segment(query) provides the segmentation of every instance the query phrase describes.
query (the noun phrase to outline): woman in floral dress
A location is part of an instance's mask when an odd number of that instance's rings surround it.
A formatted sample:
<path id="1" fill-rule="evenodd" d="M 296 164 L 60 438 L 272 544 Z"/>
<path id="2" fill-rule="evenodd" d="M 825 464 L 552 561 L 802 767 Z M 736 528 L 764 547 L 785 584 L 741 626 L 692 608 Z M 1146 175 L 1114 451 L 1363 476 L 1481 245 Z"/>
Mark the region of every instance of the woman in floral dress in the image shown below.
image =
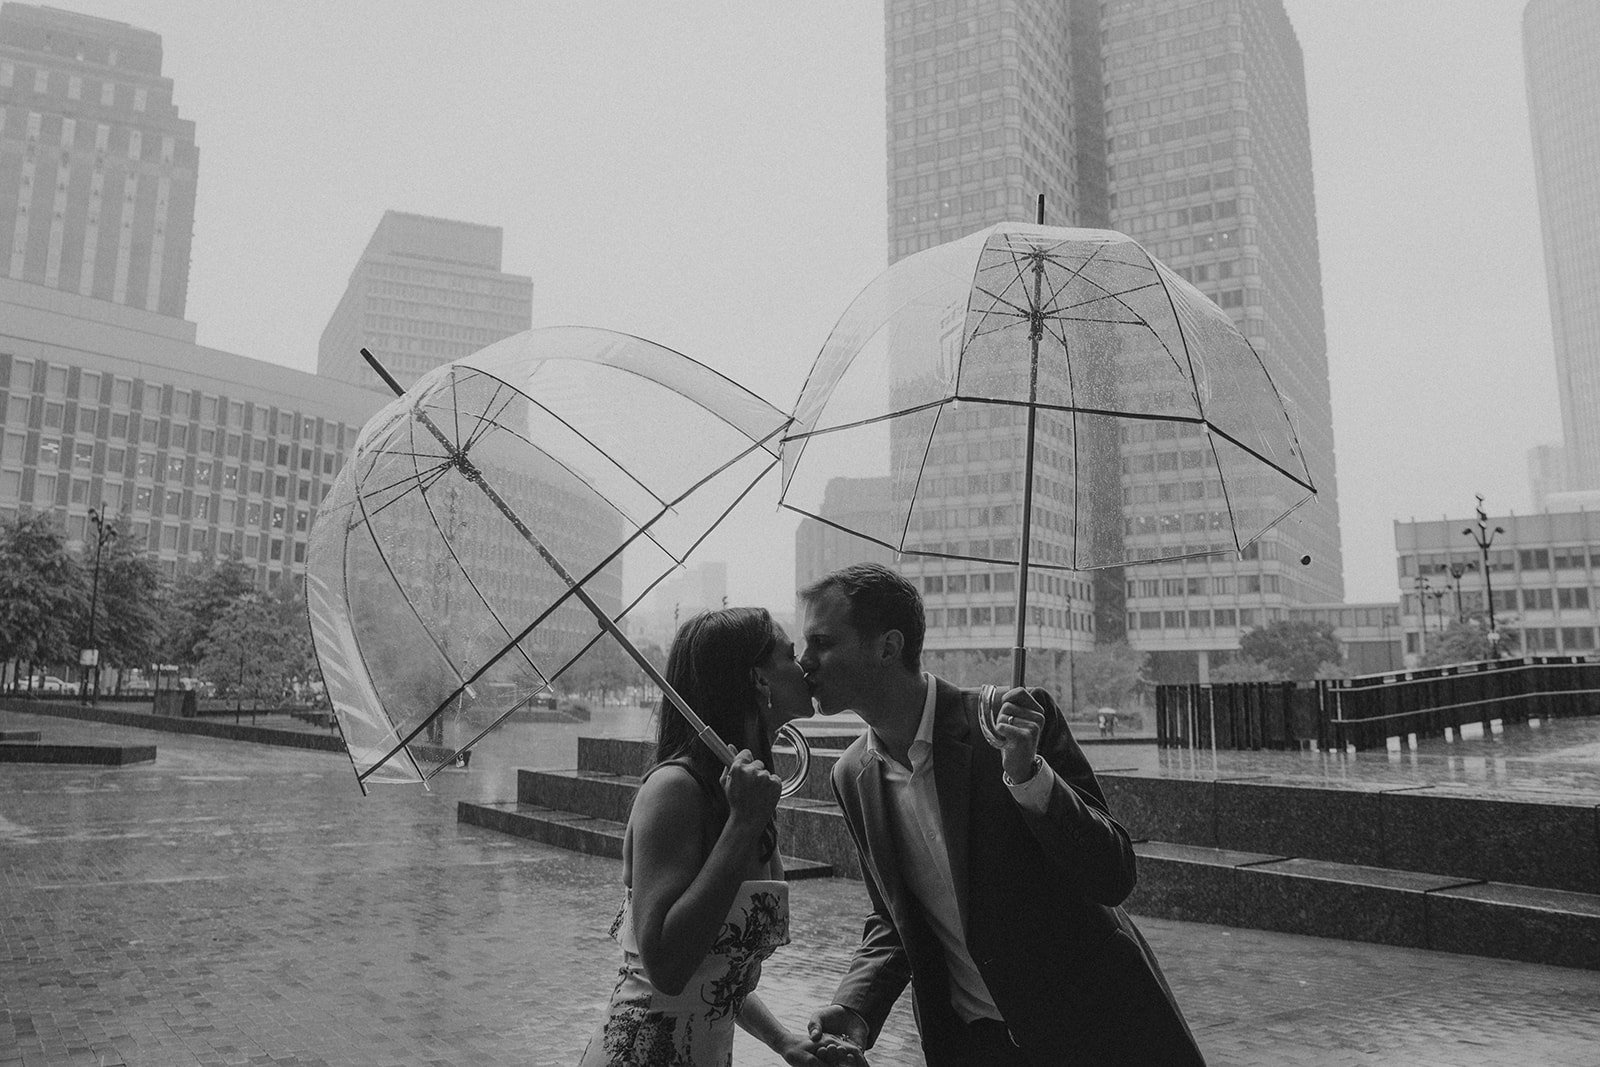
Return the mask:
<path id="1" fill-rule="evenodd" d="M 734 608 L 700 614 L 680 627 L 669 656 L 665 677 L 719 736 L 742 751 L 726 771 L 681 715 L 664 701 L 659 712 L 657 760 L 639 787 L 623 844 L 625 901 L 611 931 L 623 950 L 623 963 L 602 1024 L 586 1051 L 579 1067 L 730 1067 L 735 1023 L 773 1049 L 786 1063 L 811 1067 L 838 1061 L 834 1049 L 817 1059 L 818 1045 L 784 1028 L 755 993 L 763 961 L 788 940 L 788 889 L 776 843 L 775 811 L 782 783 L 772 773 L 771 738 L 782 723 L 812 714 L 811 696 L 788 637 L 763 608 Z"/>

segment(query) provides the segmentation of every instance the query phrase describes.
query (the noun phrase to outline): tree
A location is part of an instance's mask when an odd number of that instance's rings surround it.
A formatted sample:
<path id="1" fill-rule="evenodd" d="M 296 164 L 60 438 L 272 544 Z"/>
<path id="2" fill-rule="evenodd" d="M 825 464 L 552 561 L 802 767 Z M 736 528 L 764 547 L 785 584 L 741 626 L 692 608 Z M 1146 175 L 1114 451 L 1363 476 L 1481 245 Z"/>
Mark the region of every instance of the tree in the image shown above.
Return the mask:
<path id="1" fill-rule="evenodd" d="M 47 512 L 17 517 L 0 525 L 0 661 L 14 660 L 31 665 L 76 662 L 78 652 L 73 640 L 79 618 L 86 616 L 88 589 L 79 560 L 67 549 L 63 532 Z"/>
<path id="2" fill-rule="evenodd" d="M 276 688 L 274 639 L 278 636 L 276 613 L 272 604 L 259 594 L 249 593 L 239 597 L 220 613 L 210 631 L 196 646 L 198 668 L 202 676 L 215 685 L 219 696 L 240 701 L 247 697 L 257 699 Z"/>
<path id="3" fill-rule="evenodd" d="M 172 592 L 168 624 L 162 645 L 163 658 L 168 662 L 184 665 L 197 663 L 201 658 L 200 645 L 211 636 L 222 616 L 231 609 L 238 599 L 254 591 L 254 576 L 250 568 L 237 560 L 223 560 L 215 563 L 207 571 L 181 576 Z"/>
<path id="4" fill-rule="evenodd" d="M 142 545 L 132 540 L 127 518 L 119 516 L 113 525 L 118 536 L 108 539 L 101 551 L 98 590 L 91 590 L 90 602 L 96 617 L 93 624 L 94 644 L 100 649 L 100 667 L 121 669 L 149 664 L 157 655 L 169 597 L 167 584 Z M 86 609 L 74 640 L 83 647 L 89 646 L 90 621 Z M 86 546 L 81 568 L 93 583 L 94 547 Z"/>
<path id="5" fill-rule="evenodd" d="M 923 669 L 958 686 L 978 686 L 986 684 L 1008 685 L 1011 675 L 1010 658 L 1008 653 L 983 650 L 952 650 L 930 651 L 925 650 L 922 655 Z"/>
<path id="6" fill-rule="evenodd" d="M 1252 630 L 1241 638 L 1241 652 L 1244 657 L 1260 662 L 1285 680 L 1308 680 L 1319 676 L 1325 665 L 1339 666 L 1343 660 L 1343 651 L 1330 623 L 1281 620 Z"/>
<path id="7" fill-rule="evenodd" d="M 1287 680 L 1287 676 L 1266 663 L 1240 654 L 1212 667 L 1209 673 L 1211 682 L 1221 684 L 1259 682 L 1275 682 Z"/>
<path id="8" fill-rule="evenodd" d="M 1494 643 L 1489 641 L 1486 620 L 1482 615 L 1473 615 L 1464 621 L 1452 620 L 1443 632 L 1427 634 L 1426 650 L 1421 660 L 1421 667 L 1432 667 L 1458 663 L 1487 661 L 1496 658 Z M 1514 653 L 1520 642 L 1520 634 L 1514 623 L 1510 624 L 1503 618 L 1498 621 L 1499 655 Z"/>
<path id="9" fill-rule="evenodd" d="M 578 692 L 598 692 L 602 706 L 606 703 L 610 693 L 619 691 L 634 683 L 638 671 L 635 663 L 610 635 L 605 635 L 587 650 L 560 678 L 560 682 Z"/>
<path id="10" fill-rule="evenodd" d="M 1075 703 L 1078 708 L 1093 709 L 1103 707 L 1120 708 L 1139 683 L 1147 656 L 1135 650 L 1124 640 L 1097 646 L 1089 652 L 1078 656 L 1074 665 Z"/>

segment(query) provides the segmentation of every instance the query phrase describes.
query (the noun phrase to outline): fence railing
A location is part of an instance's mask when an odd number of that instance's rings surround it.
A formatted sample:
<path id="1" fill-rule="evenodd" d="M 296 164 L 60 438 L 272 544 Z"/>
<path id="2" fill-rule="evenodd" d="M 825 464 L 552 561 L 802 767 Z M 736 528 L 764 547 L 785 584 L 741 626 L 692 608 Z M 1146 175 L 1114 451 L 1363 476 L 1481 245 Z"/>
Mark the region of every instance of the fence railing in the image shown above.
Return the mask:
<path id="1" fill-rule="evenodd" d="M 1156 736 L 1161 747 L 1248 749 L 1300 748 L 1314 742 L 1320 749 L 1383 748 L 1391 736 L 1438 737 L 1469 724 L 1514 723 L 1546 718 L 1600 714 L 1600 664 L 1583 657 L 1540 656 L 1308 682 L 1159 685 L 1156 695 Z"/>

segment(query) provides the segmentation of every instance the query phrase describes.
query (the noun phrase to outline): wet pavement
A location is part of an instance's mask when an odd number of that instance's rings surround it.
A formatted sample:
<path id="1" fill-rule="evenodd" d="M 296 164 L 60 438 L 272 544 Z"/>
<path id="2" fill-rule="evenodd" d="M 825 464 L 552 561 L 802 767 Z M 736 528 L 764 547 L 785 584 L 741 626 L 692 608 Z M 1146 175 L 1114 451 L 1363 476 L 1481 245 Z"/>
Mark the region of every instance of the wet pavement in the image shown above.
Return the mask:
<path id="1" fill-rule="evenodd" d="M 156 762 L 118 769 L 0 765 L 0 1066 L 20 1065 L 548 1065 L 575 1063 L 611 987 L 618 952 L 605 933 L 618 902 L 620 865 L 456 824 L 456 799 L 505 799 L 517 766 L 571 766 L 576 735 L 638 731 L 639 716 L 599 714 L 587 727 L 529 726 L 481 745 L 469 771 L 445 771 L 432 792 L 395 787 L 362 799 L 344 756 L 0 712 L 0 729 L 40 729 L 47 741 L 157 744 Z M 1497 960 L 1144 918 L 1142 924 L 1212 1064 L 1593 1064 L 1600 1060 L 1600 974 Z M 1536 736 L 1461 742 L 1460 748 L 1349 760 L 1218 754 L 1218 760 L 1316 775 L 1434 775 L 1454 781 L 1582 786 L 1600 743 L 1600 723 L 1566 721 Z M 761 989 L 779 1015 L 794 1026 L 830 994 L 856 937 L 866 898 L 859 882 L 830 878 L 793 887 L 793 942 L 769 964 Z M 1088 755 L 1100 768 L 1154 760 L 1203 773 L 1209 754 L 1159 754 L 1150 746 L 1094 746 Z M 919 1064 L 909 1012 L 902 1003 L 871 1061 L 876 1065 Z M 738 1063 L 777 1063 L 776 1057 L 740 1035 Z"/>

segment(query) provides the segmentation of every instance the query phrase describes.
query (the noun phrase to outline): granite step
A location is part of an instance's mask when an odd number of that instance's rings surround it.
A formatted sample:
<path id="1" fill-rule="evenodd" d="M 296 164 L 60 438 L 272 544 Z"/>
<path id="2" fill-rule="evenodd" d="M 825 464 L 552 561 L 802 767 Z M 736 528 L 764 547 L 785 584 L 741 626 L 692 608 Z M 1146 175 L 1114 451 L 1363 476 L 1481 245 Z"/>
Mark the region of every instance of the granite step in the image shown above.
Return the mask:
<path id="1" fill-rule="evenodd" d="M 622 776 L 639 776 L 654 763 L 655 744 L 651 740 L 580 737 L 578 741 L 578 770 Z M 813 745 L 808 775 L 796 797 L 826 802 L 833 800 L 828 776 L 842 749 L 825 749 Z M 790 753 L 781 750 L 776 753 L 777 773 L 787 778 L 795 766 L 794 758 Z"/>
<path id="2" fill-rule="evenodd" d="M 522 802 L 497 802 L 479 803 L 458 801 L 458 822 L 481 827 L 591 855 L 621 859 L 626 823 Z M 790 881 L 833 876 L 836 872 L 832 864 L 793 856 L 784 854 L 785 877 Z"/>
<path id="3" fill-rule="evenodd" d="M 630 813 L 640 779 L 635 775 L 580 770 L 538 771 L 518 770 L 516 803 L 625 825 Z M 781 801 L 778 813 L 778 825 L 785 853 L 808 856 L 854 878 L 858 875 L 858 862 L 852 841 L 838 816 L 837 806 L 831 800 L 819 801 L 800 795 Z"/>
<path id="4" fill-rule="evenodd" d="M 1125 906 L 1135 914 L 1512 959 L 1574 968 L 1600 969 L 1600 895 L 1595 894 L 1319 860 L 1144 840 L 1135 844 L 1140 882 Z"/>
<path id="5" fill-rule="evenodd" d="M 135 763 L 156 761 L 158 749 L 153 745 L 69 744 L 59 744 L 34 741 L 0 741 L 0 763 L 54 764 L 96 766 L 123 766 Z"/>
<path id="6" fill-rule="evenodd" d="M 1600 889 L 1600 797 L 1576 793 L 1467 790 L 1457 785 L 1417 785 L 1289 780 L 1265 776 L 1186 778 L 1147 773 L 1113 771 L 1098 774 L 1109 808 L 1133 837 L 1228 851 L 1259 853 L 1452 876 L 1469 881 L 1505 882 L 1585 893 Z"/>

